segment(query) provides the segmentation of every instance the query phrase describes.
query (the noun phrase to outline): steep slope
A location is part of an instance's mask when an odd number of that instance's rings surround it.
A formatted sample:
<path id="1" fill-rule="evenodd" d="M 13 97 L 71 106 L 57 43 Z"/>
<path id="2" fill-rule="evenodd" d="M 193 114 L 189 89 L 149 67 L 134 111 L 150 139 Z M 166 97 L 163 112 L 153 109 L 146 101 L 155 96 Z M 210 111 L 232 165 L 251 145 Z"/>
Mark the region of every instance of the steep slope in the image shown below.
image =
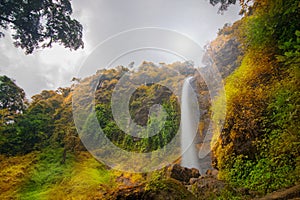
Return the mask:
<path id="1" fill-rule="evenodd" d="M 300 176 L 300 158 L 299 101 L 300 97 L 299 72 L 300 57 L 299 52 L 300 24 L 299 26 L 300 12 L 299 1 L 263 0 L 265 1 L 255 1 L 252 9 L 252 13 L 243 18 L 240 23 L 240 41 L 245 52 L 241 64 L 230 76 L 225 79 L 225 84 L 227 105 L 227 114 L 225 123 L 221 133 L 217 144 L 213 149 L 215 157 L 215 167 L 220 170 L 219 178 L 227 180 L 236 185 L 263 192 L 267 192 L 297 184 Z M 218 120 L 217 104 L 222 102 L 220 97 L 212 109 L 216 120 Z"/>

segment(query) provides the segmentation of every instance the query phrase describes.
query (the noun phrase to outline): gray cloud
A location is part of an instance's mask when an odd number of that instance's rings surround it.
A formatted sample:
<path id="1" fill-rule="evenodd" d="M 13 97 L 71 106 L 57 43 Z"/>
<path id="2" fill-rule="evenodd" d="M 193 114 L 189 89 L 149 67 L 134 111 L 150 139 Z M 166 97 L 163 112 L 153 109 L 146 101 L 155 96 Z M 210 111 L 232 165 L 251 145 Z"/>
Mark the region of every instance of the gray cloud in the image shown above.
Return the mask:
<path id="1" fill-rule="evenodd" d="M 5 74 L 17 80 L 18 85 L 25 89 L 28 97 L 39 92 L 44 89 L 55 89 L 60 86 L 67 86 L 70 82 L 71 78 L 76 75 L 86 55 L 88 55 L 96 45 L 111 36 L 125 30 L 144 27 L 158 27 L 170 29 L 187 35 L 194 40 L 201 46 L 205 45 L 209 41 L 215 38 L 217 30 L 222 27 L 225 22 L 233 22 L 239 18 L 238 14 L 239 6 L 233 6 L 223 15 L 217 14 L 217 8 L 210 5 L 208 0 L 153 0 L 149 1 L 135 0 L 84 0 L 73 0 L 74 17 L 78 19 L 84 26 L 84 39 L 86 48 L 75 52 L 56 46 L 51 49 L 47 49 L 35 52 L 33 55 L 25 56 L 22 50 L 17 49 L 13 46 L 8 34 L 5 39 L 0 39 L 0 74 Z M 128 64 L 130 60 L 124 60 L 124 65 Z M 116 43 L 112 48 L 118 48 Z M 144 56 L 139 54 L 139 57 Z"/>

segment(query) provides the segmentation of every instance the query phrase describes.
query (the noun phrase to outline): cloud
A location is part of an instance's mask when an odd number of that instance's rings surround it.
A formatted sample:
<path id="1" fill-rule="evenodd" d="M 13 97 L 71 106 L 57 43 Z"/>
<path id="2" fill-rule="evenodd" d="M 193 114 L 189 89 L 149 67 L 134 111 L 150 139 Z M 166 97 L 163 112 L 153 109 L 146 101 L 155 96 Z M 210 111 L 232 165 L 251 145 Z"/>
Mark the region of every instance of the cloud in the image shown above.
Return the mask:
<path id="1" fill-rule="evenodd" d="M 73 0 L 72 3 L 74 12 L 73 16 L 83 24 L 84 28 L 84 34 L 85 50 L 71 51 L 60 46 L 56 45 L 51 49 L 46 49 L 35 52 L 33 55 L 24 55 L 23 51 L 14 47 L 8 33 L 5 38 L 0 39 L 0 74 L 5 74 L 15 79 L 18 85 L 25 89 L 28 98 L 44 89 L 55 89 L 60 86 L 68 86 L 72 77 L 76 76 L 86 56 L 101 42 L 111 36 L 125 30 L 144 27 L 158 27 L 170 29 L 187 35 L 202 46 L 209 41 L 215 38 L 217 30 L 222 27 L 225 22 L 233 22 L 239 18 L 238 14 L 239 6 L 233 6 L 223 15 L 217 14 L 217 8 L 211 6 L 207 0 L 153 0 L 149 1 L 133 0 L 119 1 L 121 0 Z M 129 62 L 128 58 L 123 65 L 127 65 Z M 118 45 L 114 45 L 110 48 L 117 48 Z M 149 56 L 150 59 L 155 56 Z M 140 58 L 143 55 L 139 54 Z"/>
<path id="2" fill-rule="evenodd" d="M 171 29 L 189 35 L 197 41 L 202 44 L 207 41 L 212 40 L 216 35 L 216 31 L 223 26 L 224 23 L 234 21 L 238 19 L 239 6 L 231 6 L 229 10 L 222 15 L 217 14 L 218 7 L 214 7 L 206 0 L 189 0 L 185 1 L 179 0 L 153 0 L 149 1 L 131 0 L 122 1 L 116 0 L 101 0 L 97 1 L 89 0 L 84 1 L 76 0 L 74 2 L 74 8 L 81 9 L 81 15 L 79 16 L 87 26 L 86 29 L 87 30 L 86 37 L 89 45 L 95 46 L 106 38 L 125 30 L 143 27 L 159 27 Z"/>
<path id="3" fill-rule="evenodd" d="M 25 55 L 23 51 L 14 47 L 13 42 L 10 37 L 9 33 L 7 33 L 5 38 L 1 38 L 0 47 L 1 51 L 0 56 L 0 75 L 6 75 L 14 79 L 19 86 L 25 90 L 27 98 L 29 98 L 33 95 L 39 93 L 43 90 L 56 89 L 57 87 L 69 85 L 71 79 L 75 73 L 76 69 L 84 56 L 83 51 L 75 52 L 71 52 L 68 50 L 56 45 L 51 49 L 38 50 L 31 55 Z"/>

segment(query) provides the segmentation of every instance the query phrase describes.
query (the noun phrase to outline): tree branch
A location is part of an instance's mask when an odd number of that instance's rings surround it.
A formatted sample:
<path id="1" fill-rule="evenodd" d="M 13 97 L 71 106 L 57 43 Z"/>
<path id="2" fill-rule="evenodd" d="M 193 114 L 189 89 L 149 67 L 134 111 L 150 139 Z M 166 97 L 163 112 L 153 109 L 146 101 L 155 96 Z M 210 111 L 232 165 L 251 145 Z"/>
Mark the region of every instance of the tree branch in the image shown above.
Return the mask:
<path id="1" fill-rule="evenodd" d="M 20 27 L 16 22 L 7 18 L 5 18 L 1 16 L 0 15 L 0 19 L 10 23 L 12 23 L 20 28 L 28 33 L 34 34 L 32 33 L 34 32 L 32 32 Z M 50 37 L 48 35 L 37 33 L 39 36 L 46 37 Z"/>
<path id="2" fill-rule="evenodd" d="M 10 23 L 16 24 L 14 23 L 16 22 L 7 18 L 5 18 L 1 16 L 0 15 L 0 19 Z"/>

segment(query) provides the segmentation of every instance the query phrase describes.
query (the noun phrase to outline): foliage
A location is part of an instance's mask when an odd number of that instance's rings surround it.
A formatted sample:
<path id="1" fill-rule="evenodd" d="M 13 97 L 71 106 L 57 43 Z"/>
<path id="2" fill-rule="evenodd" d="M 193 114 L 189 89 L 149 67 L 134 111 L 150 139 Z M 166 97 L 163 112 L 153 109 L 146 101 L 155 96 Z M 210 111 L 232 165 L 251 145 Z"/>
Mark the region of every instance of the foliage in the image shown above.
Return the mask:
<path id="1" fill-rule="evenodd" d="M 58 43 L 64 45 L 64 47 L 76 50 L 80 47 L 83 47 L 82 34 L 82 25 L 76 20 L 71 18 L 72 10 L 71 4 L 69 0 L 61 0 L 57 1 L 49 0 L 42 0 L 28 1 L 22 0 L 20 1 L 12 0 L 0 2 L 0 27 L 5 30 L 9 29 L 9 28 L 13 30 L 12 37 L 14 40 L 15 47 L 20 47 L 25 50 L 26 54 L 32 53 L 35 49 L 40 48 L 51 47 L 53 43 Z M 0 32 L 0 37 L 4 37 L 4 33 Z"/>
<path id="2" fill-rule="evenodd" d="M 168 196 L 170 196 L 172 200 L 173 199 L 195 199 L 195 198 L 192 193 L 190 193 L 184 186 L 183 188 L 181 183 L 174 179 L 168 178 L 166 178 L 164 173 L 161 171 L 153 171 L 149 176 L 146 185 L 144 189 L 145 191 L 144 198 L 147 199 L 153 198 L 153 196 L 158 199 L 164 199 Z"/>
<path id="3" fill-rule="evenodd" d="M 166 111 L 168 115 L 164 124 L 160 117 L 162 116 L 150 116 L 147 123 L 148 128 L 146 133 L 142 134 L 150 134 L 157 129 L 157 130 L 161 129 L 157 135 L 140 139 L 123 133 L 116 124 L 113 119 L 110 107 L 101 104 L 96 106 L 96 112 L 98 120 L 100 125 L 103 129 L 104 134 L 115 144 L 127 150 L 132 151 L 142 152 L 151 151 L 161 148 L 167 144 L 174 136 L 178 130 L 179 122 L 179 118 L 178 114 L 174 109 L 174 105 L 170 105 L 164 102 L 163 107 Z M 85 126 L 86 128 L 90 128 L 94 125 L 90 124 Z"/>
<path id="4" fill-rule="evenodd" d="M 76 156 L 72 154 L 68 155 L 65 164 L 61 164 L 61 156 L 63 149 L 60 148 L 56 149 L 45 149 L 37 155 L 35 164 L 32 163 L 21 185 L 19 185 L 19 189 L 15 197 L 23 199 L 64 199 L 81 198 L 85 199 L 89 197 L 97 195 L 96 191 L 99 187 L 99 184 L 104 184 L 111 187 L 112 190 L 114 184 L 112 180 L 113 174 L 107 171 L 102 164 L 99 163 L 86 153 L 82 153 Z M 94 194 L 90 193 L 94 190 Z"/>
<path id="5" fill-rule="evenodd" d="M 246 41 L 243 43 L 250 48 L 261 49 L 275 47 L 272 51 L 277 51 L 274 53 L 283 53 L 279 47 L 287 42 L 295 39 L 295 32 L 300 29 L 299 25 L 298 20 L 300 16 L 299 5 L 299 1 L 295 0 L 289 0 L 285 1 L 281 0 L 271 1 L 266 0 L 262 1 L 256 1 L 254 4 L 255 12 L 256 13 L 246 19 L 245 31 L 245 35 Z"/>
<path id="6" fill-rule="evenodd" d="M 15 84 L 15 82 L 6 76 L 0 76 L 0 126 L 4 126 L 8 124 L 13 122 L 16 115 L 23 112 L 24 111 L 26 107 L 26 103 L 25 94 L 24 90 Z"/>
<path id="7" fill-rule="evenodd" d="M 117 187 L 115 180 L 115 176 L 113 171 L 108 171 L 105 166 L 100 163 L 92 157 L 82 152 L 78 157 L 76 161 L 73 166 L 71 175 L 68 177 L 64 177 L 61 182 L 59 182 L 50 188 L 49 195 L 52 199 L 71 199 L 77 198 L 86 199 L 95 196 L 99 195 L 99 188 L 105 192 L 113 190 Z"/>
<path id="8" fill-rule="evenodd" d="M 253 6 L 253 14 L 242 20 L 243 33 L 241 38 L 246 52 L 241 65 L 235 72 L 226 79 L 226 90 L 227 110 L 226 122 L 216 145 L 213 150 L 216 157 L 215 166 L 220 169 L 219 177 L 229 181 L 236 186 L 241 186 L 265 193 L 282 188 L 291 186 L 296 183 L 299 176 L 299 144 L 300 139 L 299 134 L 299 55 L 299 1 L 283 1 L 279 0 L 273 1 L 265 0 L 255 2 Z M 217 100 L 214 109 L 214 119 L 218 121 L 218 103 L 222 101 Z"/>
<path id="9" fill-rule="evenodd" d="M 1 199 L 15 199 L 16 196 L 22 184 L 25 182 L 29 172 L 32 166 L 36 161 L 36 155 L 35 153 L 31 153 L 23 156 L 8 157 L 1 155 L 0 158 L 0 195 Z"/>
<path id="10" fill-rule="evenodd" d="M 209 2 L 214 6 L 220 4 L 219 8 L 219 12 L 222 12 L 228 9 L 229 6 L 233 4 L 236 4 L 237 0 L 210 0 Z M 251 0 L 239 0 L 240 5 L 242 6 L 242 10 L 241 10 L 240 14 L 244 14 L 247 11 L 248 5 Z"/>
<path id="11" fill-rule="evenodd" d="M 47 197 L 47 192 L 49 185 L 51 185 L 61 181 L 66 177 L 71 175 L 72 164 L 74 161 L 74 157 L 69 157 L 68 160 L 67 165 L 63 165 L 59 162 L 61 161 L 62 149 L 48 149 L 38 155 L 38 163 L 29 173 L 28 179 L 23 185 L 19 194 L 19 197 L 23 199 L 39 199 Z"/>
<path id="12" fill-rule="evenodd" d="M 43 91 L 41 94 L 33 96 L 33 100 L 24 113 L 17 118 L 14 123 L 11 123 L 7 125 L 0 130 L 1 131 L 0 144 L 1 142 L 0 152 L 3 154 L 12 155 L 21 154 L 25 154 L 30 152 L 34 150 L 38 150 L 48 145 L 53 134 L 54 130 L 54 122 L 56 115 L 57 110 L 61 107 L 63 99 L 62 95 L 54 91 Z"/>
<path id="13" fill-rule="evenodd" d="M 176 63 L 159 68 L 152 63 L 145 62 L 135 71 L 131 71 L 122 67 L 119 67 L 115 69 L 103 70 L 96 75 L 81 82 L 82 86 L 92 82 L 97 81 L 97 89 L 95 93 L 95 99 L 96 103 L 95 110 L 98 122 L 94 121 L 94 114 L 90 114 L 87 119 L 83 128 L 84 136 L 86 141 L 90 141 L 90 145 L 96 145 L 104 141 L 97 132 L 98 123 L 106 136 L 109 140 L 119 147 L 128 151 L 139 152 L 148 152 L 162 148 L 171 141 L 173 137 L 177 134 L 180 122 L 180 113 L 179 104 L 177 98 L 170 89 L 159 84 L 150 84 L 136 85 L 137 88 L 132 95 L 129 102 L 129 112 L 133 121 L 139 125 L 148 127 L 134 136 L 127 134 L 119 128 L 114 119 L 111 106 L 111 98 L 116 85 L 121 77 L 129 80 L 118 90 L 125 91 L 136 84 L 134 80 L 138 80 L 144 82 L 144 78 L 147 77 L 157 81 L 164 81 L 176 85 L 180 81 L 182 82 L 186 75 L 193 75 L 196 71 L 187 63 Z M 164 111 L 160 113 L 155 112 L 150 114 L 151 109 L 158 103 Z M 126 127 L 128 132 L 133 132 L 125 117 L 121 123 Z"/>
<path id="14" fill-rule="evenodd" d="M 48 148 L 40 152 L 34 152 L 20 156 L 10 157 L 0 156 L 0 195 L 1 199 L 86 199 L 95 198 L 102 199 L 102 194 L 112 191 L 120 185 L 115 181 L 118 174 L 120 177 L 120 172 L 116 172 L 111 170 L 107 170 L 105 166 L 97 161 L 88 152 L 81 152 L 78 154 L 68 154 L 66 161 L 63 165 L 61 162 L 61 155 L 63 151 L 63 148 Z M 140 177 L 136 176 L 130 178 L 135 181 L 139 181 Z M 124 173 L 124 176 L 128 177 L 130 176 Z"/>
<path id="15" fill-rule="evenodd" d="M 167 189 L 167 187 L 162 180 L 166 179 L 165 178 L 163 172 L 164 171 L 155 171 L 151 173 L 148 178 L 147 183 L 145 187 L 145 190 L 148 191 L 157 191 L 165 189 Z"/>

